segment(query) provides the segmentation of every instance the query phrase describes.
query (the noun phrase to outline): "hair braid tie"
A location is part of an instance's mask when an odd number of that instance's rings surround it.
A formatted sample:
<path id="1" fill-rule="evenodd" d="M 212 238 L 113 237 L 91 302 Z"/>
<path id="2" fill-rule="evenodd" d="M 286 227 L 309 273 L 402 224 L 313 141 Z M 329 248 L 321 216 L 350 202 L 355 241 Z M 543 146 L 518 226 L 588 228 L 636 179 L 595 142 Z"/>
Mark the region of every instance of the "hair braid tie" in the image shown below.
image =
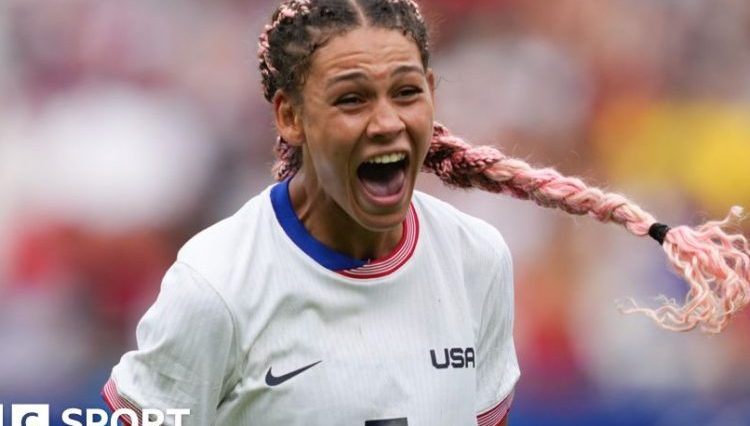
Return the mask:
<path id="1" fill-rule="evenodd" d="M 662 245 L 667 234 L 671 228 L 668 225 L 660 223 L 655 223 L 650 226 L 648 234 L 654 239 L 661 245 Z"/>
<path id="2" fill-rule="evenodd" d="M 462 187 L 477 187 L 488 191 L 531 200 L 541 206 L 561 209 L 572 214 L 589 215 L 604 223 L 613 222 L 622 225 L 636 236 L 654 235 L 663 241 L 662 246 L 672 267 L 687 283 L 689 288 L 683 304 L 661 297 L 662 306 L 652 309 L 641 307 L 629 298 L 629 306 L 619 305 L 623 313 L 643 313 L 663 328 L 676 331 L 685 331 L 698 327 L 706 333 L 718 333 L 726 327 L 730 318 L 750 303 L 750 248 L 747 238 L 740 234 L 729 234 L 726 229 L 739 223 L 743 209 L 734 206 L 724 220 L 708 222 L 695 228 L 684 226 L 667 229 L 660 225 L 654 217 L 620 194 L 606 193 L 598 188 L 588 186 L 578 178 L 563 176 L 552 168 L 535 169 L 522 160 L 507 157 L 493 147 L 473 147 L 452 134 L 442 125 L 435 123 L 432 143 L 422 170 L 434 173 L 448 185 Z"/>

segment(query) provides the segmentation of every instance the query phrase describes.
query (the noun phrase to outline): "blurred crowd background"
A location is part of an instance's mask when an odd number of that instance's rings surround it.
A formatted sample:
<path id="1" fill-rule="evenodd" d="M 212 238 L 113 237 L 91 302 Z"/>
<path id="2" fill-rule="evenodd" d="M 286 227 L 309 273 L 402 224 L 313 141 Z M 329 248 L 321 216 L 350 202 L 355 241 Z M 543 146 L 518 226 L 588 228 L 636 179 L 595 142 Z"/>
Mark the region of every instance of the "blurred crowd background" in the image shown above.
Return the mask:
<path id="1" fill-rule="evenodd" d="M 69 406 L 100 407 L 99 390 L 121 355 L 133 347 L 136 322 L 155 298 L 161 278 L 181 245 L 195 232 L 228 215 L 271 182 L 273 130 L 270 109 L 261 96 L 256 56 L 256 38 L 277 2 L 273 0 L 127 0 L 1 0 L 0 5 L 0 402 L 52 402 L 54 411 Z M 551 166 L 609 190 L 625 193 L 667 224 L 696 224 L 723 217 L 734 203 L 750 207 L 750 4 L 743 0 L 421 0 L 432 26 L 439 120 L 474 143 L 492 144 L 537 166 Z M 505 235 L 514 256 L 516 279 L 516 341 L 522 372 L 511 416 L 511 425 L 651 425 L 750 426 L 750 313 L 740 313 L 722 335 L 665 332 L 644 317 L 620 315 L 616 303 L 631 297 L 645 306 L 655 306 L 657 294 L 682 299 L 686 286 L 670 272 L 658 244 L 609 225 L 485 193 L 451 190 L 425 175 L 419 187 L 493 223 Z"/>

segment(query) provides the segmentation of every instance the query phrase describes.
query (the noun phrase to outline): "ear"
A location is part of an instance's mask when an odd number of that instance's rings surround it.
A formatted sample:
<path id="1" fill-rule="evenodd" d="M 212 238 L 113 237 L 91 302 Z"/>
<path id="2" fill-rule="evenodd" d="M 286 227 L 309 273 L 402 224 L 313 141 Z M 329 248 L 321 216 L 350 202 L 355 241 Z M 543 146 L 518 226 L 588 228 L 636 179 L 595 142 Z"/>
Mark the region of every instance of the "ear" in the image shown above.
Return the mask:
<path id="1" fill-rule="evenodd" d="M 286 142 L 293 146 L 299 146 L 303 144 L 305 140 L 304 131 L 302 124 L 301 113 L 300 109 L 291 97 L 282 91 L 278 91 L 273 99 L 273 103 L 276 127 L 279 134 Z"/>

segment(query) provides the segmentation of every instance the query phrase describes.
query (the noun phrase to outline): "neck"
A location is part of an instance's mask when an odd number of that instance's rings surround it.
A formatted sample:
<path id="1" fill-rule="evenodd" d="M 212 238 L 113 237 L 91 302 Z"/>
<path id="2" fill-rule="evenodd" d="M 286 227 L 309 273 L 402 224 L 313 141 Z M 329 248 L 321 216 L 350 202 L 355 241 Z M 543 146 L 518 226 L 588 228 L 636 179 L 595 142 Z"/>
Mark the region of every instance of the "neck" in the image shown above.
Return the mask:
<path id="1" fill-rule="evenodd" d="M 290 182 L 289 190 L 292 206 L 297 216 L 310 234 L 317 240 L 328 247 L 340 253 L 345 254 L 356 259 L 376 259 L 388 255 L 397 245 L 401 238 L 403 230 L 403 224 L 386 231 L 374 231 L 364 228 L 358 223 L 332 198 L 328 195 L 318 183 L 314 173 L 305 174 L 304 165 Z"/>

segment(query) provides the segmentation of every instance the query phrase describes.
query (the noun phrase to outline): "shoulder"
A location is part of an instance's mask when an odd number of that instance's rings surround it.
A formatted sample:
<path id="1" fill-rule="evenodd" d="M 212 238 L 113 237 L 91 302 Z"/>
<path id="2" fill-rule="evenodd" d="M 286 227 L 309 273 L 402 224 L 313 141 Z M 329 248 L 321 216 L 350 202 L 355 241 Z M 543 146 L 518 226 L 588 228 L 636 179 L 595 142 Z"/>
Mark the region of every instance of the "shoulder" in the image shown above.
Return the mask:
<path id="1" fill-rule="evenodd" d="M 235 266 L 242 260 L 248 261 L 253 258 L 252 254 L 255 249 L 255 243 L 264 243 L 259 240 L 270 227 L 274 218 L 269 195 L 270 187 L 249 200 L 234 214 L 212 225 L 193 236 L 182 246 L 177 255 L 177 261 L 187 265 L 206 280 L 213 285 L 222 282 Z"/>
<path id="2" fill-rule="evenodd" d="M 447 244 L 451 247 L 459 249 L 463 256 L 483 261 L 490 260 L 494 262 L 510 262 L 510 251 L 502 235 L 496 228 L 485 221 L 465 213 L 450 204 L 435 197 L 416 190 L 413 199 L 421 220 L 421 225 L 434 243 L 439 244 Z"/>

